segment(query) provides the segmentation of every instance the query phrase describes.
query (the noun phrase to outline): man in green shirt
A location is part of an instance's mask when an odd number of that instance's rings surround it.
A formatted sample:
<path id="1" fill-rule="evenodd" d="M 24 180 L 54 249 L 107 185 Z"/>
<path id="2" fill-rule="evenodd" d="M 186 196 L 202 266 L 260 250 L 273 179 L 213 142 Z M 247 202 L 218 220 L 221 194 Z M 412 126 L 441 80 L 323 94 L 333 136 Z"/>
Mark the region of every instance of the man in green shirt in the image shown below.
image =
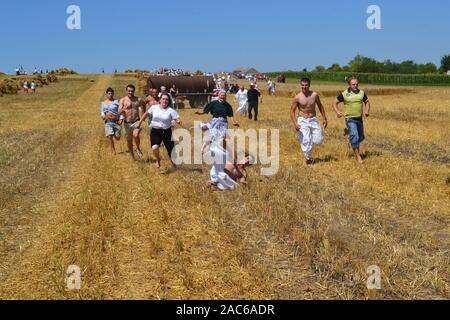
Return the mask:
<path id="1" fill-rule="evenodd" d="M 345 116 L 347 129 L 349 134 L 349 140 L 356 158 L 358 162 L 362 164 L 363 162 L 360 152 L 360 145 L 365 139 L 364 131 L 363 114 L 369 118 L 371 106 L 368 98 L 364 91 L 359 89 L 359 80 L 353 77 L 348 80 L 349 88 L 340 94 L 332 106 L 338 117 L 341 118 Z M 344 103 L 344 113 L 338 107 L 340 103 Z"/>
<path id="2" fill-rule="evenodd" d="M 234 126 L 239 127 L 239 124 L 235 121 L 234 117 L 234 113 L 232 107 L 226 100 L 226 91 L 221 91 L 219 96 L 219 100 L 211 102 L 205 106 L 203 112 L 196 112 L 195 114 L 199 115 L 203 115 L 211 113 L 213 117 L 210 128 L 211 138 L 212 142 L 219 142 L 223 139 L 226 139 L 228 127 L 228 123 L 227 119 L 229 118 Z"/>

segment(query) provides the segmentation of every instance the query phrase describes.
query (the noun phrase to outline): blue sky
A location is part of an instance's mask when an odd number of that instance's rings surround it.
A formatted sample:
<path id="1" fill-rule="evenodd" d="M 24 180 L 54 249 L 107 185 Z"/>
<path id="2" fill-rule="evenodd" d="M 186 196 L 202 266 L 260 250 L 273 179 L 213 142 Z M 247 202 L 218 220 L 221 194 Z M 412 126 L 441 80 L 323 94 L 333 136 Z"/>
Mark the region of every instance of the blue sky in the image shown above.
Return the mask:
<path id="1" fill-rule="evenodd" d="M 124 1 L 88 0 L 21 0 L 0 2 L 0 24 L 2 32 L 0 55 L 0 71 L 12 72 L 16 66 L 23 65 L 25 69 L 32 70 L 35 66 L 45 68 L 70 67 L 82 73 L 99 73 L 102 67 L 108 72 L 130 68 L 154 69 L 162 66 L 207 71 L 231 70 L 240 66 L 251 66 L 263 71 L 310 69 L 317 65 L 346 64 L 358 53 L 381 60 L 390 59 L 396 61 L 412 59 L 419 63 L 433 62 L 439 66 L 441 56 L 450 52 L 450 3 L 446 0 L 411 1 L 401 0 L 348 0 L 330 1 L 275 0 L 178 1 L 130 0 Z M 81 30 L 67 30 L 66 25 L 66 9 L 71 3 L 81 7 Z M 381 7 L 382 30 L 367 30 L 367 7 L 373 3 Z"/>

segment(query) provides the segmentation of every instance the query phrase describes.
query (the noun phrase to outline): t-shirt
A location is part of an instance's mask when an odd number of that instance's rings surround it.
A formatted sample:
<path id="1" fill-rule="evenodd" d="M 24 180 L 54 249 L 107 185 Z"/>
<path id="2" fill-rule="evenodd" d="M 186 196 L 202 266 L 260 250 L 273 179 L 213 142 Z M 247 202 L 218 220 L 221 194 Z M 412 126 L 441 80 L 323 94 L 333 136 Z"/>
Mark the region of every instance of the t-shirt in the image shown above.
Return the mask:
<path id="1" fill-rule="evenodd" d="M 344 103 L 345 109 L 345 114 L 346 118 L 358 118 L 362 116 L 363 110 L 363 102 L 367 102 L 368 98 L 364 91 L 360 90 L 355 93 L 349 89 L 340 94 L 337 98 L 338 102 Z"/>
<path id="2" fill-rule="evenodd" d="M 106 116 L 106 113 L 110 113 L 112 116 L 116 116 L 118 115 L 119 105 L 119 101 L 117 100 L 114 101 L 110 103 L 112 104 L 107 105 L 104 101 L 102 104 L 101 112 L 101 116 L 104 117 Z"/>
<path id="3" fill-rule="evenodd" d="M 261 94 L 258 90 L 254 89 L 249 89 L 247 93 L 248 99 L 249 104 L 256 105 L 258 105 L 259 101 L 259 98 Z"/>
<path id="4" fill-rule="evenodd" d="M 172 127 L 172 122 L 180 118 L 179 114 L 173 109 L 170 106 L 165 109 L 161 109 L 160 105 L 155 105 L 150 108 L 148 112 L 149 116 L 151 119 L 150 127 L 157 129 L 162 129 L 166 130 Z"/>
<path id="5" fill-rule="evenodd" d="M 216 101 L 212 101 L 212 102 L 205 106 L 204 111 L 205 114 L 211 113 L 214 119 L 215 118 L 222 118 L 226 119 L 228 117 L 233 117 L 234 113 L 232 107 L 228 102 L 224 101 L 225 102 Z"/>

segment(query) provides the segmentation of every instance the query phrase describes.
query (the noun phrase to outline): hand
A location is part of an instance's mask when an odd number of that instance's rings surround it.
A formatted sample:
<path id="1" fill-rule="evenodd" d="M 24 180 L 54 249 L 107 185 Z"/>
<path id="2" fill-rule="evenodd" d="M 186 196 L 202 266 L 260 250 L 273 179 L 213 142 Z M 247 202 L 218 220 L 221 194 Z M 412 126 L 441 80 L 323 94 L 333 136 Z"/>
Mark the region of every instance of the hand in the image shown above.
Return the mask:
<path id="1" fill-rule="evenodd" d="M 323 121 L 323 125 L 325 129 L 327 128 L 328 124 L 328 120 L 325 118 Z"/>
<path id="2" fill-rule="evenodd" d="M 301 129 L 301 127 L 297 122 L 294 127 L 296 131 L 300 131 Z"/>
<path id="3" fill-rule="evenodd" d="M 241 126 L 237 123 L 233 123 L 233 126 L 238 127 L 239 127 Z"/>
<path id="4" fill-rule="evenodd" d="M 336 113 L 338 118 L 342 118 L 344 115 L 341 111 L 337 111 Z"/>
<path id="5" fill-rule="evenodd" d="M 370 116 L 370 113 L 369 112 L 365 112 L 365 116 L 368 117 Z"/>
<path id="6" fill-rule="evenodd" d="M 177 120 L 176 123 L 181 126 L 182 125 L 182 121 L 181 120 Z"/>
<path id="7" fill-rule="evenodd" d="M 202 115 L 204 114 L 198 111 L 196 111 L 195 114 L 198 115 Z"/>

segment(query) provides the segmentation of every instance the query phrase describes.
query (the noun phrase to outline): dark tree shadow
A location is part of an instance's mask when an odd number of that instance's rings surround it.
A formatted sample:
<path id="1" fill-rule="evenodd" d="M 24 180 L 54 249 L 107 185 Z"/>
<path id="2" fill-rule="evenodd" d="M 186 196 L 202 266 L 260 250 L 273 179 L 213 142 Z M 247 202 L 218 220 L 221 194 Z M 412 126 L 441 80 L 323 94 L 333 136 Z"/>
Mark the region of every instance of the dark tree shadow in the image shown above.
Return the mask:
<path id="1" fill-rule="evenodd" d="M 167 175 L 169 175 L 178 172 L 197 173 L 203 174 L 203 170 L 201 168 L 192 166 L 177 166 L 176 168 L 160 169 L 160 174 Z"/>
<path id="2" fill-rule="evenodd" d="M 367 151 L 362 153 L 361 152 L 361 156 L 363 160 L 374 157 L 379 157 L 383 155 L 383 153 L 379 151 Z M 348 158 L 353 158 L 355 157 L 353 151 L 350 153 L 348 153 Z"/>
<path id="3" fill-rule="evenodd" d="M 364 160 L 368 158 L 375 157 L 379 157 L 383 155 L 383 153 L 379 151 L 367 151 L 362 154 L 361 155 L 362 159 Z"/>
<path id="4" fill-rule="evenodd" d="M 313 164 L 325 163 L 336 162 L 339 160 L 331 155 L 326 155 L 325 157 L 321 158 L 317 158 L 312 161 L 314 162 Z"/>

